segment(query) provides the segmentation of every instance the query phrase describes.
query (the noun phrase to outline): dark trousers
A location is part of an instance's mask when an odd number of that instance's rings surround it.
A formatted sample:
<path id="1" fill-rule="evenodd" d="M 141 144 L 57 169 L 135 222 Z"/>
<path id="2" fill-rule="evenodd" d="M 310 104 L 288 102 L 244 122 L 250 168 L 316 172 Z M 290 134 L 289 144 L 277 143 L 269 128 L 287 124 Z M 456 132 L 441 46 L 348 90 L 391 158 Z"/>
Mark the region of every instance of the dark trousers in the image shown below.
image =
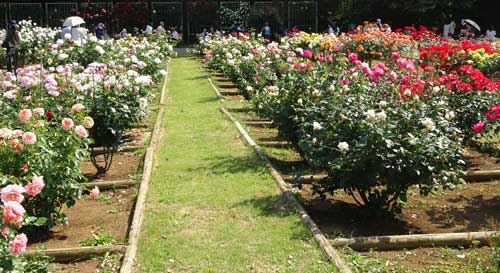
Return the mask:
<path id="1" fill-rule="evenodd" d="M 7 70 L 7 71 L 11 72 L 17 70 L 17 69 L 19 66 L 19 52 L 17 48 L 7 48 L 6 60 Z"/>

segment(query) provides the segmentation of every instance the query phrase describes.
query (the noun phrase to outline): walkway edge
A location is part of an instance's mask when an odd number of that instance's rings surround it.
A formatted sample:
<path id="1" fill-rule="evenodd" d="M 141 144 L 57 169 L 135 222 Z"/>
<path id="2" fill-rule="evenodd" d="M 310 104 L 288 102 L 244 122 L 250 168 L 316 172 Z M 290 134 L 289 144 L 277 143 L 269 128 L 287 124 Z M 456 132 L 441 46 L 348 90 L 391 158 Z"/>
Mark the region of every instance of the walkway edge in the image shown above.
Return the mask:
<path id="1" fill-rule="evenodd" d="M 304 208 L 297 200 L 290 187 L 284 180 L 278 172 L 273 166 L 267 156 L 262 150 L 259 145 L 256 144 L 237 120 L 222 106 L 218 108 L 231 120 L 236 127 L 238 131 L 249 145 L 253 148 L 255 152 L 264 163 L 267 169 L 274 179 L 285 197 L 287 202 L 294 207 L 303 223 L 304 223 L 311 233 L 320 247 L 327 256 L 328 260 L 337 266 L 341 273 L 352 273 L 352 272 L 340 255 L 332 246 L 330 242 L 323 234 Z"/>
<path id="2" fill-rule="evenodd" d="M 161 123 L 163 115 L 167 90 L 167 85 L 169 74 L 169 68 L 164 78 L 160 100 L 160 107 L 151 136 L 150 144 L 146 151 L 144 160 L 143 173 L 138 195 L 134 209 L 132 222 L 130 228 L 128 239 L 128 244 L 122 263 L 120 270 L 120 273 L 133 273 L 133 266 L 136 260 L 136 256 L 141 229 L 142 224 L 144 219 L 145 203 L 149 187 L 149 183 L 152 171 L 152 166 L 155 147 L 157 146 L 159 140 Z"/>

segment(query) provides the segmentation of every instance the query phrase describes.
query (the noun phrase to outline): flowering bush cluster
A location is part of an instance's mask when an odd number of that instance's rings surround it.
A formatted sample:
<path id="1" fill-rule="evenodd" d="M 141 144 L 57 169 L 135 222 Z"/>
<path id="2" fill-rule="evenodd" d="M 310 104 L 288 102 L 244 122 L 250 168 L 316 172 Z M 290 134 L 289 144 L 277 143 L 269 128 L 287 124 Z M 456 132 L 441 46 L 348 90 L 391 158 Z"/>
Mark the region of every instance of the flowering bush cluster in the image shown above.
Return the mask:
<path id="1" fill-rule="evenodd" d="M 486 128 L 486 121 L 481 121 L 492 105 L 499 102 L 500 83 L 490 79 L 477 68 L 467 64 L 468 54 L 460 54 L 469 50 L 496 50 L 494 46 L 482 43 L 443 41 L 424 29 L 417 30 L 408 28 L 405 33 L 391 33 L 374 30 L 350 33 L 338 38 L 316 34 L 294 33 L 277 43 L 264 44 L 260 41 L 245 36 L 216 38 L 203 43 L 204 58 L 209 66 L 221 70 L 232 79 L 252 102 L 258 114 L 271 119 L 278 126 L 280 133 L 296 143 L 301 153 L 314 167 L 325 170 L 328 174 L 327 178 L 313 186 L 313 191 L 322 196 L 344 190 L 363 206 L 397 212 L 405 201 L 408 189 L 415 184 L 423 195 L 434 192 L 438 187 L 451 188 L 463 181 L 460 176 L 464 163 L 462 157 L 463 149 L 469 140 Z M 460 50 L 453 49 L 452 59 L 447 49 L 459 46 Z M 372 65 L 366 61 L 380 59 Z M 416 59 L 420 59 L 422 63 L 418 66 Z"/>
<path id="2" fill-rule="evenodd" d="M 47 229 L 67 219 L 61 210 L 63 206 L 72 207 L 84 191 L 80 184 L 85 178 L 80 171 L 80 162 L 89 157 L 88 147 L 116 147 L 121 141 L 121 134 L 147 115 L 147 103 L 153 96 L 153 89 L 166 73 L 165 62 L 174 52 L 168 43 L 155 37 L 99 41 L 92 36 L 78 44 L 66 39 L 53 44 L 49 42 L 36 54 L 30 57 L 43 62 L 43 66 L 34 66 L 17 69 L 17 75 L 0 70 L 0 157 L 0 184 L 4 213 L 0 221 L 0 227 L 9 226 L 0 238 L 0 264 L 14 264 L 22 259 L 17 256 L 24 248 L 27 236 L 15 234 L 21 228 L 28 234 L 35 228 Z M 106 171 L 110 164 L 103 167 L 96 164 L 99 171 Z M 24 199 L 24 208 L 19 205 Z M 14 197 L 16 204 L 10 203 Z M 33 272 L 20 270 L 15 272 Z"/>

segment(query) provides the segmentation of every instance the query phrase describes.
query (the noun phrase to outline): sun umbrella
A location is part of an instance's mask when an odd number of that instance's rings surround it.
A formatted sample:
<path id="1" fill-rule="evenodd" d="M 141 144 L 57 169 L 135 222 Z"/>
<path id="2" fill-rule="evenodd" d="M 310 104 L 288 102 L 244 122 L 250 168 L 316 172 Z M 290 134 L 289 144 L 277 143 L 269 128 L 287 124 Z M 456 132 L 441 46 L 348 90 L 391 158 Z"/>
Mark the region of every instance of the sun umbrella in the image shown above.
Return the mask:
<path id="1" fill-rule="evenodd" d="M 66 18 L 64 22 L 63 23 L 63 27 L 71 27 L 76 26 L 81 24 L 85 24 L 85 22 L 83 18 L 76 16 L 73 16 Z"/>
<path id="2" fill-rule="evenodd" d="M 481 31 L 481 29 L 479 25 L 475 22 L 474 21 L 469 19 L 465 19 L 464 22 L 475 28 L 476 30 Z"/>

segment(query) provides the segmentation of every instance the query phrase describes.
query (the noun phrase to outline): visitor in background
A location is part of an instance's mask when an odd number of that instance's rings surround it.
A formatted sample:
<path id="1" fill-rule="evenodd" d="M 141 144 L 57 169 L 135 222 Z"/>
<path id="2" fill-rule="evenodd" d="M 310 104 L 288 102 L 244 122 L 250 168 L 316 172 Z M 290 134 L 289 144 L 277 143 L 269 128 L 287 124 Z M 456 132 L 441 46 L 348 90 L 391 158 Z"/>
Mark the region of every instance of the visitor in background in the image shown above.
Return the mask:
<path id="1" fill-rule="evenodd" d="M 172 28 L 172 31 L 170 35 L 170 39 L 176 41 L 180 40 L 179 39 L 179 34 L 176 29 L 177 28 Z"/>
<path id="2" fill-rule="evenodd" d="M 106 37 L 106 32 L 105 27 L 103 23 L 99 23 L 95 29 L 94 32 L 96 37 L 100 40 L 104 39 L 105 35 Z"/>
<path id="3" fill-rule="evenodd" d="M 383 28 L 383 27 L 381 19 L 376 19 L 375 27 L 379 29 L 380 30 L 384 29 Z"/>
<path id="4" fill-rule="evenodd" d="M 120 33 L 120 38 L 125 38 L 127 36 L 127 32 L 126 28 L 123 28 L 121 32 Z"/>
<path id="5" fill-rule="evenodd" d="M 75 27 L 71 28 L 71 40 L 78 43 L 81 43 L 83 39 L 85 39 L 87 36 L 87 29 L 85 28 L 80 24 L 81 25 L 76 25 Z"/>
<path id="6" fill-rule="evenodd" d="M 71 34 L 71 27 L 69 26 L 63 26 L 61 30 L 61 39 L 64 39 L 66 34 Z"/>
<path id="7" fill-rule="evenodd" d="M 159 25 L 156 29 L 155 32 L 158 34 L 166 34 L 166 32 L 165 25 L 163 21 L 161 21 Z"/>
<path id="8" fill-rule="evenodd" d="M 153 32 L 153 27 L 149 24 L 148 24 L 143 32 L 145 35 L 151 35 Z"/>
<path id="9" fill-rule="evenodd" d="M 388 25 L 390 24 L 383 24 L 382 30 L 386 32 L 392 32 L 392 30 L 390 26 Z"/>
<path id="10" fill-rule="evenodd" d="M 330 25 L 332 33 L 336 36 L 338 36 L 340 33 L 340 29 L 335 21 L 332 21 Z"/>
<path id="11" fill-rule="evenodd" d="M 449 24 L 449 31 L 448 33 L 450 37 L 454 36 L 455 34 L 456 24 L 454 20 L 451 20 Z"/>
<path id="12" fill-rule="evenodd" d="M 140 32 L 139 28 L 138 27 L 134 27 L 133 30 L 132 35 L 135 36 L 139 36 Z"/>
<path id="13" fill-rule="evenodd" d="M 2 48 L 6 48 L 6 60 L 7 70 L 11 73 L 14 69 L 14 74 L 19 66 L 19 47 L 21 40 L 21 35 L 18 30 L 17 21 L 12 20 L 9 25 L 8 29 L 2 40 Z"/>
<path id="14" fill-rule="evenodd" d="M 496 40 L 496 31 L 494 26 L 492 24 L 486 31 L 485 39 L 486 38 L 488 40 L 492 41 Z"/>
<path id="15" fill-rule="evenodd" d="M 211 35 L 207 30 L 205 27 L 200 35 L 200 41 L 205 41 L 207 37 Z"/>
<path id="16" fill-rule="evenodd" d="M 269 22 L 265 22 L 264 26 L 262 27 L 261 32 L 262 35 L 265 39 L 270 41 L 271 39 L 271 29 L 269 25 Z"/>
<path id="17" fill-rule="evenodd" d="M 450 25 L 448 24 L 444 24 L 443 27 L 443 36 L 444 38 L 448 38 L 450 34 Z"/>

